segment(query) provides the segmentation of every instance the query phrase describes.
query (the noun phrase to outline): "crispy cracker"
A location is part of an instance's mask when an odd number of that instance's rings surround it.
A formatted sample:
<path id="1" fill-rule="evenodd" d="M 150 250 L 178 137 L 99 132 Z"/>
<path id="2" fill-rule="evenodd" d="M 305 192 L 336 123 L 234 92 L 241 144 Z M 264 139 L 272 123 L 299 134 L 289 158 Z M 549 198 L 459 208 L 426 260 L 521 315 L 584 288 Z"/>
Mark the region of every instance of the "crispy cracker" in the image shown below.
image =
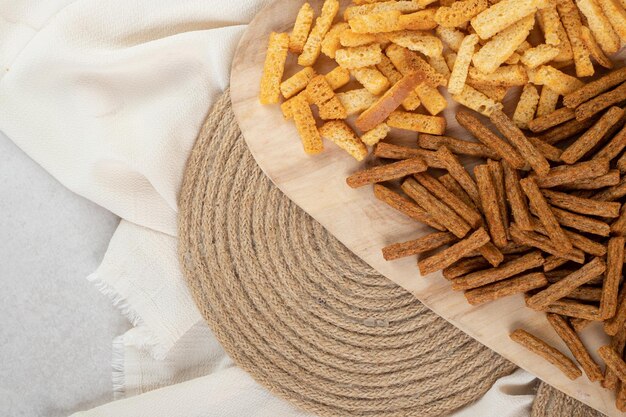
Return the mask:
<path id="1" fill-rule="evenodd" d="M 556 109 L 557 104 L 560 96 L 558 93 L 546 86 L 543 86 L 541 90 L 539 101 L 537 108 L 536 115 L 537 118 L 553 113 Z"/>
<path id="2" fill-rule="evenodd" d="M 461 0 L 453 3 L 449 6 L 443 6 L 438 8 L 435 16 L 435 20 L 440 26 L 450 28 L 459 27 L 470 20 L 488 7 L 488 0 Z"/>

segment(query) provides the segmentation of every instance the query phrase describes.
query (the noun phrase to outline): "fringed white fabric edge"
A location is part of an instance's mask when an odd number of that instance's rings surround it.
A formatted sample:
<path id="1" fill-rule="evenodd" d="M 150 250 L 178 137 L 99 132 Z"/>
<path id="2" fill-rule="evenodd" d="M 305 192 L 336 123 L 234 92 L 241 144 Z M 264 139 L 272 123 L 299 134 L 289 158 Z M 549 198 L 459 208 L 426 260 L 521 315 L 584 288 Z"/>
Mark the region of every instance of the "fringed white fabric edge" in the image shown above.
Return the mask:
<path id="1" fill-rule="evenodd" d="M 87 280 L 93 284 L 97 290 L 110 299 L 114 307 L 118 308 L 122 315 L 128 319 L 132 325 L 136 327 L 141 326 L 143 330 L 142 337 L 134 337 L 131 344 L 140 347 L 144 347 L 149 349 L 153 357 L 158 360 L 164 360 L 169 349 L 158 336 L 156 333 L 152 332 L 135 310 L 131 308 L 127 300 L 113 288 L 98 276 L 97 271 L 87 276 Z M 124 341 L 128 343 L 131 341 Z"/>
<path id="2" fill-rule="evenodd" d="M 126 390 L 125 383 L 125 351 L 124 334 L 113 339 L 112 348 L 112 374 L 113 394 L 114 400 L 124 399 Z"/>

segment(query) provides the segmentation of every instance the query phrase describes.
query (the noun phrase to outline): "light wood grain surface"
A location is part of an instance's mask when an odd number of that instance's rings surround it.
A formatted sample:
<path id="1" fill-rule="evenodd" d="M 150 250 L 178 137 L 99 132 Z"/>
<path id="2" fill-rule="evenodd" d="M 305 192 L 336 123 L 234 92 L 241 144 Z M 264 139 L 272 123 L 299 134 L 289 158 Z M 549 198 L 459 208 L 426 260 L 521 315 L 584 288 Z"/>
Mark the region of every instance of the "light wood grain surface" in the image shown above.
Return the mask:
<path id="1" fill-rule="evenodd" d="M 381 254 L 381 248 L 389 244 L 419 237 L 428 230 L 376 200 L 370 187 L 354 190 L 345 185 L 345 177 L 364 167 L 326 140 L 324 153 L 314 157 L 305 155 L 294 125 L 284 120 L 279 106 L 260 106 L 258 99 L 259 87 L 269 34 L 273 31 L 290 31 L 302 1 L 277 0 L 257 15 L 242 39 L 234 59 L 231 78 L 231 93 L 234 111 L 248 145 L 260 167 L 287 196 L 319 222 L 352 251 L 386 277 L 410 291 L 422 302 L 438 314 L 472 337 L 560 390 L 610 416 L 623 416 L 614 406 L 614 394 L 591 382 L 584 376 L 572 382 L 551 365 L 512 342 L 508 336 L 512 330 L 521 327 L 537 335 L 572 357 L 566 347 L 550 327 L 544 316 L 525 307 L 521 295 L 477 307 L 470 306 L 461 293 L 452 291 L 448 282 L 439 273 L 424 277 L 420 275 L 415 258 L 386 263 Z M 594 357 L 599 359 L 595 351 L 608 341 L 598 326 L 594 325 L 583 331 L 584 341 Z M 450 124 L 449 134 L 461 137 L 468 136 L 453 122 L 456 106 L 452 104 L 445 114 Z M 393 132 L 398 142 L 415 142 L 416 136 Z M 297 71 L 296 58 L 290 54 L 286 76 Z M 312 0 L 311 5 L 319 12 L 322 1 Z M 322 59 L 321 68 L 330 69 L 331 62 Z"/>

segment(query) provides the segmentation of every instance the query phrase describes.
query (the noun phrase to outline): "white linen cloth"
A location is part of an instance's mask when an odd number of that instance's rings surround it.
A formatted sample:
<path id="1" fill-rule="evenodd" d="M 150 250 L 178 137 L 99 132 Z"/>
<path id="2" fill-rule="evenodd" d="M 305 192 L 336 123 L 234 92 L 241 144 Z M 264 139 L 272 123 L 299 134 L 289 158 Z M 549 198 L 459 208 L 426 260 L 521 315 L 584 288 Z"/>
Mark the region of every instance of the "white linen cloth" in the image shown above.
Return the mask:
<path id="1" fill-rule="evenodd" d="M 0 2 L 0 129 L 40 165 L 71 190 L 107 208 L 122 218 L 101 266 L 89 278 L 137 327 L 115 340 L 114 379 L 116 394 L 127 399 L 77 416 L 154 416 L 305 415 L 285 402 L 272 396 L 232 363 L 211 334 L 191 300 L 178 267 L 176 252 L 176 203 L 185 163 L 202 123 L 213 102 L 228 85 L 230 64 L 236 45 L 248 22 L 269 0 L 5 0 Z M 460 415 L 489 415 L 491 408 L 501 417 L 528 415 L 532 396 L 509 395 L 496 385 L 489 395 Z M 526 386 L 533 378 L 519 371 L 510 382 Z"/>

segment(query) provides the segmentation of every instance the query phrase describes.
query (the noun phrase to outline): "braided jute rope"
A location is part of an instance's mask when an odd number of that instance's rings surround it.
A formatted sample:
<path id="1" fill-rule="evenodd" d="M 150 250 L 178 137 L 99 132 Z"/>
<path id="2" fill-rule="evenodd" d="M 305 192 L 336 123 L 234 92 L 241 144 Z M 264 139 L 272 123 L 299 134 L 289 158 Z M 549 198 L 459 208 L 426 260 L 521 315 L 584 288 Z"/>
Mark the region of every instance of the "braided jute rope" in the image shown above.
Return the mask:
<path id="1" fill-rule="evenodd" d="M 603 414 L 570 397 L 547 384 L 542 382 L 539 386 L 535 400 L 532 409 L 532 417 L 557 417 L 561 416 L 574 417 L 603 417 Z"/>
<path id="2" fill-rule="evenodd" d="M 269 390 L 306 410 L 322 416 L 375 416 L 396 417 L 445 415 L 479 398 L 489 389 L 495 380 L 513 371 L 515 366 L 469 337 L 427 309 L 411 295 L 370 268 L 278 190 L 260 170 L 246 146 L 231 109 L 229 93 L 225 93 L 217 103 L 205 122 L 188 163 L 180 199 L 180 236 L 179 257 L 192 294 L 202 314 L 227 352 L 235 362 Z"/>

